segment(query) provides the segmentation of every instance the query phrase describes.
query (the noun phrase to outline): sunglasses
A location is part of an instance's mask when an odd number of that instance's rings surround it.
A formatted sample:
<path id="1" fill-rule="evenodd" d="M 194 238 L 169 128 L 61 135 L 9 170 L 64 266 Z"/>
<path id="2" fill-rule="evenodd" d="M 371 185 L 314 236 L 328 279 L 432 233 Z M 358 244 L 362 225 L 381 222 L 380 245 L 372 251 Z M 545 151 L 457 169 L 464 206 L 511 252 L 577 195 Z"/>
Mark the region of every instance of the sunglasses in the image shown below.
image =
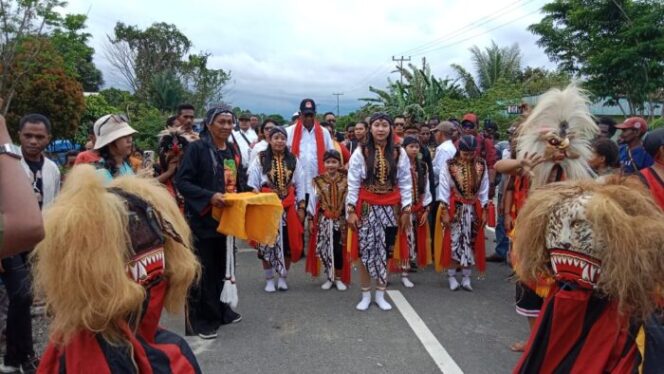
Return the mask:
<path id="1" fill-rule="evenodd" d="M 106 124 L 112 119 L 121 122 L 129 123 L 129 121 L 128 117 L 124 114 L 112 114 L 102 122 L 99 126 L 97 130 L 98 133 L 97 136 L 101 136 L 101 131 L 102 127 Z"/>
<path id="2" fill-rule="evenodd" d="M 463 125 L 462 123 L 462 128 L 465 129 L 474 129 L 475 127 L 475 125 L 471 123 L 464 123 Z"/>

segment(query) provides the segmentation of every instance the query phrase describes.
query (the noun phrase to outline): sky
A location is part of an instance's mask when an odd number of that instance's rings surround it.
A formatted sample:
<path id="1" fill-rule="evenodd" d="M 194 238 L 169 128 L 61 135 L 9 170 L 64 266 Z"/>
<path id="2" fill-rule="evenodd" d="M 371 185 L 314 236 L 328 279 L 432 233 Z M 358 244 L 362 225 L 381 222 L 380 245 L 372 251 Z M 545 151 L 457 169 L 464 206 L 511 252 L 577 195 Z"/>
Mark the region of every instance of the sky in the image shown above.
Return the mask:
<path id="1" fill-rule="evenodd" d="M 421 66 L 423 56 L 427 59 L 435 76 L 456 78 L 449 64 L 457 63 L 472 71 L 469 48 L 475 45 L 481 48 L 488 47 L 493 39 L 499 46 L 520 45 L 523 66 L 553 67 L 541 48 L 536 45 L 537 37 L 527 31 L 527 27 L 541 19 L 540 8 L 547 0 L 400 0 L 363 1 L 351 0 L 325 1 L 316 0 L 302 1 L 290 0 L 268 1 L 247 0 L 239 1 L 192 0 L 186 1 L 142 0 L 70 0 L 63 13 L 80 13 L 88 15 L 87 30 L 92 36 L 92 45 L 95 49 L 95 62 L 104 75 L 106 87 L 126 88 L 126 84 L 107 62 L 105 55 L 107 38 L 118 21 L 144 28 L 156 22 L 172 23 L 193 42 L 192 53 L 207 52 L 211 54 L 208 66 L 231 71 L 231 79 L 224 89 L 224 101 L 258 113 L 278 113 L 287 117 L 297 110 L 301 99 L 309 96 L 315 100 L 318 112 L 337 111 L 337 97 L 332 93 L 344 93 L 339 98 L 340 113 L 344 114 L 359 108 L 363 103 L 358 98 L 375 96 L 369 92 L 369 86 L 385 88 L 388 78 L 399 79 L 392 57 L 410 57 L 412 63 Z"/>

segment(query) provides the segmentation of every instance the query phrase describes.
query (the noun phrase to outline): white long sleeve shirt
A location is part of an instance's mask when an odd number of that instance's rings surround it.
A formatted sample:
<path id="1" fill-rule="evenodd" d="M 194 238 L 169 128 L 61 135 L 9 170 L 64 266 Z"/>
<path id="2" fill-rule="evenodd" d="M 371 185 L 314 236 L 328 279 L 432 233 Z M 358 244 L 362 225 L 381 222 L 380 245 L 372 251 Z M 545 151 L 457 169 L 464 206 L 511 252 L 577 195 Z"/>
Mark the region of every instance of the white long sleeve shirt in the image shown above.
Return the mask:
<path id="1" fill-rule="evenodd" d="M 318 157 L 316 139 L 314 128 L 313 126 L 310 131 L 303 127 L 300 143 L 300 150 L 298 158 L 302 165 L 306 187 L 306 193 L 310 195 L 314 193 L 312 183 L 313 178 L 319 175 L 318 168 Z M 334 150 L 334 145 L 328 131 L 322 129 L 324 145 L 324 150 Z M 287 145 L 292 150 L 294 132 L 296 126 L 294 125 L 287 128 L 286 129 L 288 135 L 287 140 Z"/>
<path id="2" fill-rule="evenodd" d="M 251 128 L 245 131 L 241 130 L 233 130 L 231 141 L 234 139 L 236 141 L 241 153 L 242 159 L 242 163 L 245 168 L 249 166 L 250 162 L 250 153 L 253 145 L 258 139 L 258 137 L 254 130 Z"/>
<path id="3" fill-rule="evenodd" d="M 447 167 L 447 161 L 455 156 L 457 150 L 454 144 L 451 140 L 447 140 L 440 144 L 436 149 L 435 156 L 432 162 L 434 180 L 436 184 L 439 184 L 440 170 Z"/>
<path id="4" fill-rule="evenodd" d="M 268 143 L 264 140 L 259 141 L 261 142 L 256 143 L 254 147 L 250 150 L 249 163 L 250 166 L 260 153 L 261 152 L 267 149 Z"/>
<path id="5" fill-rule="evenodd" d="M 348 177 L 348 189 L 346 201 L 346 205 L 356 205 L 359 196 L 359 192 L 362 182 L 366 179 L 367 175 L 366 165 L 361 146 L 353 152 L 349 162 Z M 410 162 L 404 148 L 399 148 L 400 154 L 397 166 L 397 184 L 400 190 L 401 198 L 401 206 L 405 207 L 412 204 L 412 197 L 413 191 L 412 180 L 410 170 Z"/>
<path id="6" fill-rule="evenodd" d="M 437 188 L 437 200 L 449 205 L 454 182 L 446 164 L 446 168 L 441 169 L 439 184 Z M 485 168 L 482 178 L 478 195 L 481 204 L 484 208 L 488 203 L 489 199 L 488 195 L 489 191 L 489 187 L 488 168 Z"/>
<path id="7" fill-rule="evenodd" d="M 269 180 L 266 174 L 263 173 L 259 157 L 256 157 L 252 162 L 248 170 L 248 186 L 254 190 L 259 192 L 264 185 L 270 185 Z M 304 178 L 303 169 L 299 160 L 298 159 L 291 181 L 295 188 L 295 196 L 297 202 L 304 201 L 305 197 L 306 184 Z"/>

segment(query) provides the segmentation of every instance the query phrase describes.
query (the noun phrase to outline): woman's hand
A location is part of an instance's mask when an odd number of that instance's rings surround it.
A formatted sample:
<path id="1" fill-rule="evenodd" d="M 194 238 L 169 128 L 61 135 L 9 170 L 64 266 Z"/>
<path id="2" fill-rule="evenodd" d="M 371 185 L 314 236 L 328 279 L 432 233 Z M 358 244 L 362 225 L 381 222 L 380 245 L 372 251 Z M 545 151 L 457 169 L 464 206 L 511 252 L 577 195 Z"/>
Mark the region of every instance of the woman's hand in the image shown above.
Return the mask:
<path id="1" fill-rule="evenodd" d="M 304 224 L 305 216 L 305 209 L 303 208 L 298 208 L 297 211 L 298 218 L 301 224 Z"/>
<path id="2" fill-rule="evenodd" d="M 399 226 L 402 231 L 408 231 L 412 226 L 411 213 L 409 212 L 402 212 L 400 218 Z"/>
<path id="3" fill-rule="evenodd" d="M 348 225 L 352 230 L 356 231 L 359 229 L 360 225 L 359 218 L 355 212 L 352 212 L 348 214 L 347 221 Z"/>
<path id="4" fill-rule="evenodd" d="M 425 225 L 427 223 L 428 219 L 428 209 L 425 209 L 419 218 L 418 225 L 421 226 Z"/>

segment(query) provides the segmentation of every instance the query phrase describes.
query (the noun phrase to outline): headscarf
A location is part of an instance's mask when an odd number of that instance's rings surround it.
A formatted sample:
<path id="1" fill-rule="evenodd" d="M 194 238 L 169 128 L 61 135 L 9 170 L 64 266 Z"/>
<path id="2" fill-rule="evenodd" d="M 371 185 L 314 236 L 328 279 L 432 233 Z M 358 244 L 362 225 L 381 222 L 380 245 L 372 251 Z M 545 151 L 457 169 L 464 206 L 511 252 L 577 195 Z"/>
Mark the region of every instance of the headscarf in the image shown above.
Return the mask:
<path id="1" fill-rule="evenodd" d="M 470 152 L 474 152 L 477 148 L 478 145 L 475 136 L 465 135 L 460 138 L 459 143 L 459 150 L 461 151 Z"/>

